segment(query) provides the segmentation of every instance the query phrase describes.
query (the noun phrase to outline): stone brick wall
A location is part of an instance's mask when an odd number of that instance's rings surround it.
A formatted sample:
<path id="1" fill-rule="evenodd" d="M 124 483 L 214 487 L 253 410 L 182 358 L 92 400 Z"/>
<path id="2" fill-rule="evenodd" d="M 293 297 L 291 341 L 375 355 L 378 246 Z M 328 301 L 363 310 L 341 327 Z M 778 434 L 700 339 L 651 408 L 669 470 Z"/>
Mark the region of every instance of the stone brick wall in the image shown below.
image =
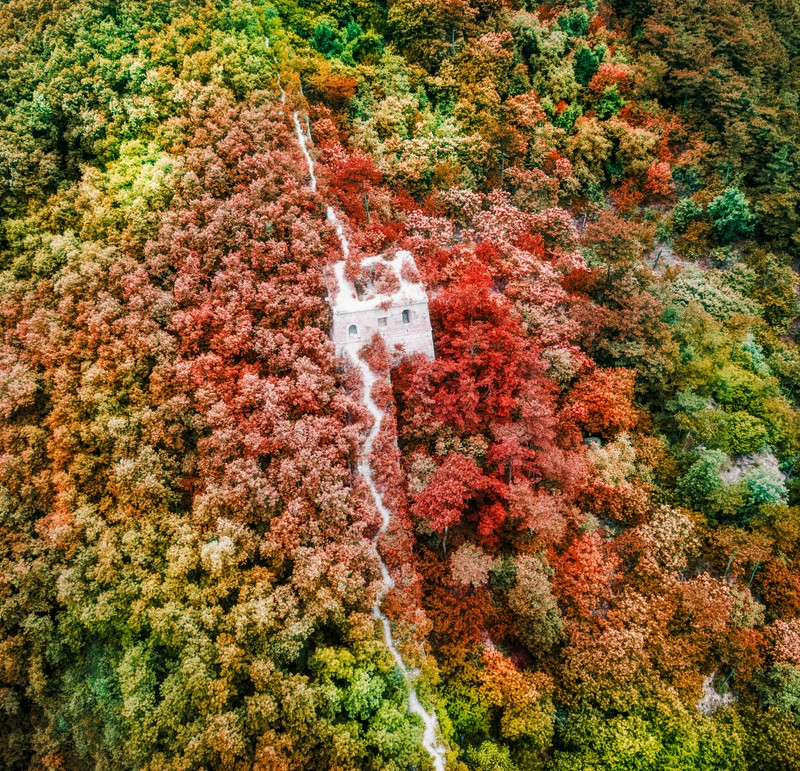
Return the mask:
<path id="1" fill-rule="evenodd" d="M 337 355 L 345 355 L 349 348 L 357 349 L 370 341 L 376 332 L 383 338 L 390 350 L 394 350 L 396 345 L 400 345 L 405 354 L 422 353 L 432 360 L 435 355 L 427 302 L 412 303 L 393 305 L 387 309 L 373 308 L 358 310 L 338 310 L 334 307 L 332 336 L 336 347 Z M 408 311 L 408 323 L 404 322 L 403 311 Z M 354 334 L 350 327 L 355 327 Z"/>

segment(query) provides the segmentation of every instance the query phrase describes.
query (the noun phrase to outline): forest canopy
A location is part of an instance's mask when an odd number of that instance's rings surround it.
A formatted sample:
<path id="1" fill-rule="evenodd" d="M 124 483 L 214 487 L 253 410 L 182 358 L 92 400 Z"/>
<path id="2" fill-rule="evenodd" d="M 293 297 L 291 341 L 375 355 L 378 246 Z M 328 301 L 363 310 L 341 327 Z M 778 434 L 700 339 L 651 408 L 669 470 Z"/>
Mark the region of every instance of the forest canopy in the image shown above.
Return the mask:
<path id="1" fill-rule="evenodd" d="M 800 308 L 800 7 L 792 0 L 567 0 L 561 3 L 520 0 L 69 0 L 7 0 L 0 8 L 0 761 L 2 769 L 230 769 L 392 771 L 433 768 L 419 718 L 408 709 L 409 684 L 373 616 L 385 562 L 394 584 L 380 604 L 425 708 L 436 715 L 448 771 L 800 770 Z M 408 249 L 427 293 L 436 357 L 394 355 L 376 340 L 366 353 L 385 420 L 370 460 L 393 523 L 384 534 L 361 458 L 373 421 L 359 379 L 331 342 L 330 266 L 343 257 L 337 221 L 355 259 Z M 313 191 L 305 149 L 317 169 Z"/>

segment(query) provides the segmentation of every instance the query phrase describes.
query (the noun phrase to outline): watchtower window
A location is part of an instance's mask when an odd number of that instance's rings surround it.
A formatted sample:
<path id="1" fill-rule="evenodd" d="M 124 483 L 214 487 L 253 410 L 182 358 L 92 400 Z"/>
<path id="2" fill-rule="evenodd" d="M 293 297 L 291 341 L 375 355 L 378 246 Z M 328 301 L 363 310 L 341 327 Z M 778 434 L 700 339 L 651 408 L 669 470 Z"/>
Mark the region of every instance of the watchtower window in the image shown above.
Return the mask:
<path id="1" fill-rule="evenodd" d="M 402 323 L 405 324 L 409 324 L 411 321 L 411 317 L 410 310 L 407 309 L 402 311 Z"/>
<path id="2" fill-rule="evenodd" d="M 349 326 L 348 333 L 350 339 L 358 339 L 358 330 L 357 325 L 353 324 Z"/>
<path id="3" fill-rule="evenodd" d="M 387 327 L 387 317 L 379 317 L 378 320 L 378 326 L 379 328 L 383 328 Z"/>

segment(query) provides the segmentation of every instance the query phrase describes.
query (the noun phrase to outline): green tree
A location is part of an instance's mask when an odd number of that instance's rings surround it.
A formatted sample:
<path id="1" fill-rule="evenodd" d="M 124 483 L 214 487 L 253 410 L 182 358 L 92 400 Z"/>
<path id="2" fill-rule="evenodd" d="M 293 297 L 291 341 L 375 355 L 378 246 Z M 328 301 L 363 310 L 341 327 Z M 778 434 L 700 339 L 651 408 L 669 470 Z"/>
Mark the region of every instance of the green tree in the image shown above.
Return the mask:
<path id="1" fill-rule="evenodd" d="M 731 243 L 752 233 L 756 222 L 756 216 L 751 212 L 749 204 L 744 194 L 736 187 L 728 187 L 723 193 L 715 197 L 708 206 L 708 212 L 723 244 Z"/>
<path id="2" fill-rule="evenodd" d="M 315 49 L 324 55 L 329 57 L 340 55 L 344 49 L 345 41 L 343 36 L 335 20 L 329 17 L 324 17 L 319 20 L 314 28 L 312 43 Z"/>
<path id="3" fill-rule="evenodd" d="M 599 57 L 588 46 L 580 46 L 574 54 L 573 65 L 576 81 L 585 87 L 596 73 L 599 67 L 600 61 Z"/>
<path id="4" fill-rule="evenodd" d="M 671 213 L 674 228 L 677 233 L 683 233 L 691 223 L 701 219 L 703 215 L 703 208 L 690 198 L 683 198 L 676 204 Z"/>
<path id="5" fill-rule="evenodd" d="M 713 500 L 713 496 L 722 486 L 720 472 L 728 461 L 727 455 L 719 450 L 707 450 L 692 464 L 684 475 L 679 480 L 676 491 L 679 502 L 684 502 L 701 511 L 706 511 Z"/>
<path id="6" fill-rule="evenodd" d="M 605 120 L 617 114 L 625 105 L 625 101 L 619 92 L 616 84 L 605 88 L 595 108 L 598 116 L 601 120 Z"/>

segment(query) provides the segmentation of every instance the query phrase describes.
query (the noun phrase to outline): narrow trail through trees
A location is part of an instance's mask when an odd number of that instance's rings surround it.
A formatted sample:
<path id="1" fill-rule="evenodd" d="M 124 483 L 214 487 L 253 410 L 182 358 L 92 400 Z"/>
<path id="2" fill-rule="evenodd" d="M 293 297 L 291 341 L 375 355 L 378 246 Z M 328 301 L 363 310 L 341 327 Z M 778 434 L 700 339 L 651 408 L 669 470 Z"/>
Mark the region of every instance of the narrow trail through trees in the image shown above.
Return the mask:
<path id="1" fill-rule="evenodd" d="M 373 606 L 373 617 L 380 622 L 383 632 L 384 641 L 404 679 L 408 689 L 408 707 L 410 712 L 420 718 L 424 727 L 422 745 L 431 758 L 435 771 L 445 771 L 446 748 L 438 739 L 438 722 L 435 712 L 426 710 L 420 701 L 413 682 L 420 673 L 407 667 L 396 645 L 389 620 L 382 610 L 383 599 L 395 583 L 379 551 L 378 541 L 391 525 L 391 511 L 383 504 L 383 497 L 376 485 L 370 457 L 374 442 L 379 434 L 385 413 L 373 400 L 371 393 L 377 378 L 366 361 L 360 359 L 355 351 L 349 351 L 349 359 L 361 374 L 363 386 L 362 401 L 373 418 L 373 425 L 364 442 L 358 469 L 367 483 L 376 507 L 381 517 L 381 526 L 371 541 L 380 569 L 382 582 Z M 313 161 L 307 146 L 309 137 L 303 132 L 297 111 L 293 110 L 293 119 L 299 144 L 307 164 L 312 192 L 316 192 L 317 184 Z M 327 219 L 335 228 L 345 260 L 349 257 L 349 244 L 343 229 L 332 207 L 327 205 Z M 349 295 L 343 268 L 340 264 L 335 272 L 338 285 L 337 295 L 345 296 Z"/>

